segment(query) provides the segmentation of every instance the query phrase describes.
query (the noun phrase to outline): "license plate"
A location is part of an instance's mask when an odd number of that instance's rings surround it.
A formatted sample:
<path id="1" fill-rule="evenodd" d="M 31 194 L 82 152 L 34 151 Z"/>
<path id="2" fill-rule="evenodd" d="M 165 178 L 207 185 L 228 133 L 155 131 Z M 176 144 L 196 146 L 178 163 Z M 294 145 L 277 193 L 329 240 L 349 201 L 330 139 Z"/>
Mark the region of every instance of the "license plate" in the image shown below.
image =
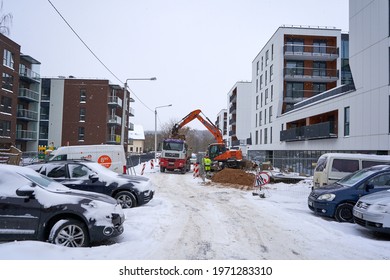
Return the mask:
<path id="1" fill-rule="evenodd" d="M 353 215 L 357 217 L 358 218 L 362 219 L 363 218 L 363 214 L 359 212 L 355 211 L 353 211 Z"/>

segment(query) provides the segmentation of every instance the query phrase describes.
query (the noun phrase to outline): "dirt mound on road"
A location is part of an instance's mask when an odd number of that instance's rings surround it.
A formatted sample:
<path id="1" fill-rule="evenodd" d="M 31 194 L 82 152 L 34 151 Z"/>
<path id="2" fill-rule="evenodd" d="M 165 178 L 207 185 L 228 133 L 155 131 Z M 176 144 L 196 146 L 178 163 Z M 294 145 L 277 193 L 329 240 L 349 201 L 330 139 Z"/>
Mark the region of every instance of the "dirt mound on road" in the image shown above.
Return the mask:
<path id="1" fill-rule="evenodd" d="M 212 182 L 218 183 L 229 184 L 233 185 L 246 186 L 252 188 L 254 183 L 255 175 L 250 173 L 245 172 L 244 170 L 238 169 L 224 168 L 224 169 L 220 171 L 213 175 L 211 179 Z"/>

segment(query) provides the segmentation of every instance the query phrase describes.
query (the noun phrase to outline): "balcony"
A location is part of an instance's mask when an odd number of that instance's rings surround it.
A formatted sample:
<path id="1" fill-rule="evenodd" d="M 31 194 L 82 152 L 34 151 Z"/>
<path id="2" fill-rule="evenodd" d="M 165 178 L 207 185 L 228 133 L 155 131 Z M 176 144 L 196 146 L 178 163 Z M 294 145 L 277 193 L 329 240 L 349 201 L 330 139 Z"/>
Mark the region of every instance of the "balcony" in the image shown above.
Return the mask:
<path id="1" fill-rule="evenodd" d="M 134 108 L 130 107 L 129 110 L 129 116 L 134 117 L 135 116 L 135 112 Z"/>
<path id="2" fill-rule="evenodd" d="M 108 119 L 107 123 L 111 125 L 119 125 L 119 127 L 122 123 L 122 118 L 118 116 L 114 115 L 110 115 L 108 118 Z"/>
<path id="3" fill-rule="evenodd" d="M 28 82 L 40 82 L 40 75 L 37 73 L 28 68 L 27 69 L 24 65 L 20 65 L 19 71 L 19 75 L 20 79 L 24 80 Z"/>
<path id="4" fill-rule="evenodd" d="M 290 45 L 284 45 L 284 58 L 288 60 L 301 60 L 324 61 L 332 61 L 336 60 L 339 56 L 339 47 L 327 46 L 303 45 L 294 45 L 288 44 Z"/>
<path id="5" fill-rule="evenodd" d="M 234 93 L 230 96 L 229 101 L 231 103 L 232 103 L 236 101 L 237 99 L 237 95 L 238 94 Z"/>
<path id="6" fill-rule="evenodd" d="M 280 141 L 290 142 L 295 141 L 311 140 L 320 139 L 336 138 L 338 137 L 334 130 L 334 122 L 324 122 L 306 126 L 293 128 L 281 131 L 280 134 Z"/>
<path id="7" fill-rule="evenodd" d="M 229 108 L 229 113 L 232 114 L 236 112 L 236 103 L 232 103 Z"/>
<path id="8" fill-rule="evenodd" d="M 121 136 L 116 134 L 109 134 L 107 140 L 107 144 L 120 144 L 120 140 Z"/>
<path id="9" fill-rule="evenodd" d="M 19 91 L 18 98 L 33 102 L 39 102 L 39 93 L 30 89 L 24 88 L 19 88 Z"/>
<path id="10" fill-rule="evenodd" d="M 37 140 L 37 133 L 36 131 L 22 130 L 17 130 L 16 133 L 16 140 L 23 141 L 33 141 Z"/>
<path id="11" fill-rule="evenodd" d="M 116 96 L 109 96 L 108 100 L 108 104 L 109 106 L 118 107 L 122 107 L 122 103 L 123 103 L 122 99 Z"/>
<path id="12" fill-rule="evenodd" d="M 38 121 L 38 113 L 35 111 L 24 109 L 18 109 L 17 114 L 17 118 L 22 120 L 31 121 Z"/>
<path id="13" fill-rule="evenodd" d="M 288 82 L 308 82 L 327 83 L 336 82 L 339 78 L 339 70 L 335 69 L 311 68 L 297 67 L 295 68 L 284 68 L 284 80 Z"/>

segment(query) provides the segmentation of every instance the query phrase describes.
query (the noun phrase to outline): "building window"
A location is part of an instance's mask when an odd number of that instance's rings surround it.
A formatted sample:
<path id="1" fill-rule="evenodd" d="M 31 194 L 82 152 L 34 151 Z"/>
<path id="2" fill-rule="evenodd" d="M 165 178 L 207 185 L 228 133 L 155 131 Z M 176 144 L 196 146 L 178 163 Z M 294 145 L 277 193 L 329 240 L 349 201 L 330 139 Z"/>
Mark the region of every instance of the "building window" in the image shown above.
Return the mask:
<path id="1" fill-rule="evenodd" d="M 261 92 L 260 99 L 260 107 L 264 106 L 263 105 L 263 92 Z"/>
<path id="2" fill-rule="evenodd" d="M 259 69 L 260 71 L 259 66 L 259 61 L 257 61 L 256 66 L 256 73 L 257 77 L 259 74 Z"/>
<path id="3" fill-rule="evenodd" d="M 255 136 L 255 143 L 257 146 L 258 142 L 258 137 L 259 139 L 258 135 L 258 131 L 256 131 Z"/>
<path id="4" fill-rule="evenodd" d="M 265 109 L 264 112 L 264 124 L 268 123 L 267 122 L 267 109 Z"/>
<path id="5" fill-rule="evenodd" d="M 289 52 L 298 53 L 302 53 L 304 49 L 304 41 L 303 39 L 293 38 L 287 38 L 286 47 L 286 51 Z"/>
<path id="6" fill-rule="evenodd" d="M 266 69 L 265 74 L 265 86 L 267 86 L 268 78 L 267 79 L 268 75 L 267 76 L 268 73 Z"/>
<path id="7" fill-rule="evenodd" d="M 261 71 L 263 71 L 264 65 L 264 60 L 262 56 L 261 58 Z"/>
<path id="8" fill-rule="evenodd" d="M 267 66 L 269 61 L 269 50 L 266 51 L 265 65 Z"/>
<path id="9" fill-rule="evenodd" d="M 10 128 L 11 126 L 11 122 L 9 121 L 0 120 L 0 135 L 1 137 L 5 137 L 9 138 L 11 134 Z"/>
<path id="10" fill-rule="evenodd" d="M 86 90 L 84 89 L 80 89 L 80 103 L 85 103 L 87 101 L 86 94 Z"/>
<path id="11" fill-rule="evenodd" d="M 84 139 L 85 135 L 85 128 L 83 127 L 79 127 L 78 130 L 78 141 L 80 142 L 84 142 L 85 138 Z"/>
<path id="12" fill-rule="evenodd" d="M 86 108 L 80 108 L 80 117 L 79 121 L 81 122 L 85 122 L 86 114 Z"/>
<path id="13" fill-rule="evenodd" d="M 325 40 L 317 40 L 313 42 L 313 53 L 318 54 L 325 54 L 327 50 L 327 44 Z"/>
<path id="14" fill-rule="evenodd" d="M 258 79 L 256 79 L 256 93 L 258 93 Z"/>
<path id="15" fill-rule="evenodd" d="M 259 108 L 259 97 L 257 94 L 256 99 L 256 110 L 260 109 Z"/>
<path id="16" fill-rule="evenodd" d="M 261 75 L 260 78 L 260 91 L 263 87 L 263 75 Z"/>
<path id="17" fill-rule="evenodd" d="M 8 114 L 12 114 L 12 99 L 8 97 L 4 96 L 1 97 L 0 112 L 3 113 Z"/>
<path id="18" fill-rule="evenodd" d="M 263 125 L 262 124 L 262 111 L 260 111 L 259 116 L 259 126 Z"/>
<path id="19" fill-rule="evenodd" d="M 14 62 L 13 55 L 9 50 L 5 49 L 4 48 L 3 65 L 8 67 L 12 69 L 14 69 Z"/>
<path id="20" fill-rule="evenodd" d="M 271 60 L 275 59 L 274 58 L 274 44 L 272 44 L 271 47 Z"/>
<path id="21" fill-rule="evenodd" d="M 268 133 L 266 132 L 268 132 L 266 127 L 264 130 L 264 144 L 268 144 Z"/>
<path id="22" fill-rule="evenodd" d="M 325 91 L 326 91 L 326 83 L 313 83 L 313 95 L 316 95 Z"/>
<path id="23" fill-rule="evenodd" d="M 273 65 L 271 65 L 270 68 L 270 73 L 269 77 L 270 77 L 269 81 L 272 82 L 273 76 Z"/>
<path id="24" fill-rule="evenodd" d="M 271 103 L 273 100 L 273 85 L 271 85 Z"/>
<path id="25" fill-rule="evenodd" d="M 323 77 L 326 76 L 326 62 L 320 62 L 316 61 L 318 62 L 313 62 L 313 76 L 319 76 Z"/>
<path id="26" fill-rule="evenodd" d="M 7 89 L 5 90 L 13 91 L 13 76 L 6 73 L 3 73 L 2 78 L 3 76 L 2 83 L 2 89 Z"/>
<path id="27" fill-rule="evenodd" d="M 350 134 L 350 107 L 345 107 L 344 110 L 344 136 L 349 136 Z"/>
<path id="28" fill-rule="evenodd" d="M 304 83 L 300 82 L 296 83 L 287 83 L 286 86 L 286 97 L 295 98 L 303 98 L 304 94 Z"/>
<path id="29" fill-rule="evenodd" d="M 265 91 L 265 104 L 267 104 L 268 100 L 268 87 Z"/>
<path id="30" fill-rule="evenodd" d="M 260 140 L 260 144 L 262 144 L 262 131 L 260 128 L 260 134 L 259 138 Z"/>
<path id="31" fill-rule="evenodd" d="M 272 121 L 272 114 L 273 116 L 272 110 L 272 106 L 270 106 L 269 109 L 269 123 L 273 122 Z"/>
<path id="32" fill-rule="evenodd" d="M 286 64 L 286 74 L 289 75 L 293 76 L 296 75 L 304 75 L 304 62 L 302 61 L 287 61 Z"/>
<path id="33" fill-rule="evenodd" d="M 255 127 L 259 126 L 258 125 L 257 121 L 258 121 L 257 117 L 258 115 L 256 112 L 255 121 Z"/>
<path id="34" fill-rule="evenodd" d="M 272 133 L 272 127 L 270 127 L 270 144 L 272 144 L 272 138 L 273 140 Z"/>

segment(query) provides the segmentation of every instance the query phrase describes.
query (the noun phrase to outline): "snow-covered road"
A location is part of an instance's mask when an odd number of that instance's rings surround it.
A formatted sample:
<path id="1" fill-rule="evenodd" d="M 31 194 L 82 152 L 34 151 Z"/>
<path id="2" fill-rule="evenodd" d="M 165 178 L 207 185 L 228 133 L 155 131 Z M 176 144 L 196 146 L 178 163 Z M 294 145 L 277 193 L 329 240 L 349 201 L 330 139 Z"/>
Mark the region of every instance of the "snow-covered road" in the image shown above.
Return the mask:
<path id="1" fill-rule="evenodd" d="M 271 185 L 264 199 L 252 195 L 252 191 L 247 191 L 208 182 L 204 183 L 200 178 L 193 178 L 192 174 L 161 173 L 155 170 L 147 170 L 145 176 L 150 177 L 156 186 L 155 199 L 143 206 L 125 210 L 127 218 L 124 232 L 114 243 L 88 248 L 63 248 L 47 243 L 30 241 L 6 243 L 0 244 L 0 259 L 62 259 L 93 260 L 102 259 L 119 260 L 123 259 L 136 260 L 308 260 L 372 260 L 390 259 L 390 237 L 375 235 L 354 224 L 343 224 L 313 215 L 306 205 L 307 197 L 310 191 L 310 185 L 306 184 L 287 185 L 282 183 Z"/>

